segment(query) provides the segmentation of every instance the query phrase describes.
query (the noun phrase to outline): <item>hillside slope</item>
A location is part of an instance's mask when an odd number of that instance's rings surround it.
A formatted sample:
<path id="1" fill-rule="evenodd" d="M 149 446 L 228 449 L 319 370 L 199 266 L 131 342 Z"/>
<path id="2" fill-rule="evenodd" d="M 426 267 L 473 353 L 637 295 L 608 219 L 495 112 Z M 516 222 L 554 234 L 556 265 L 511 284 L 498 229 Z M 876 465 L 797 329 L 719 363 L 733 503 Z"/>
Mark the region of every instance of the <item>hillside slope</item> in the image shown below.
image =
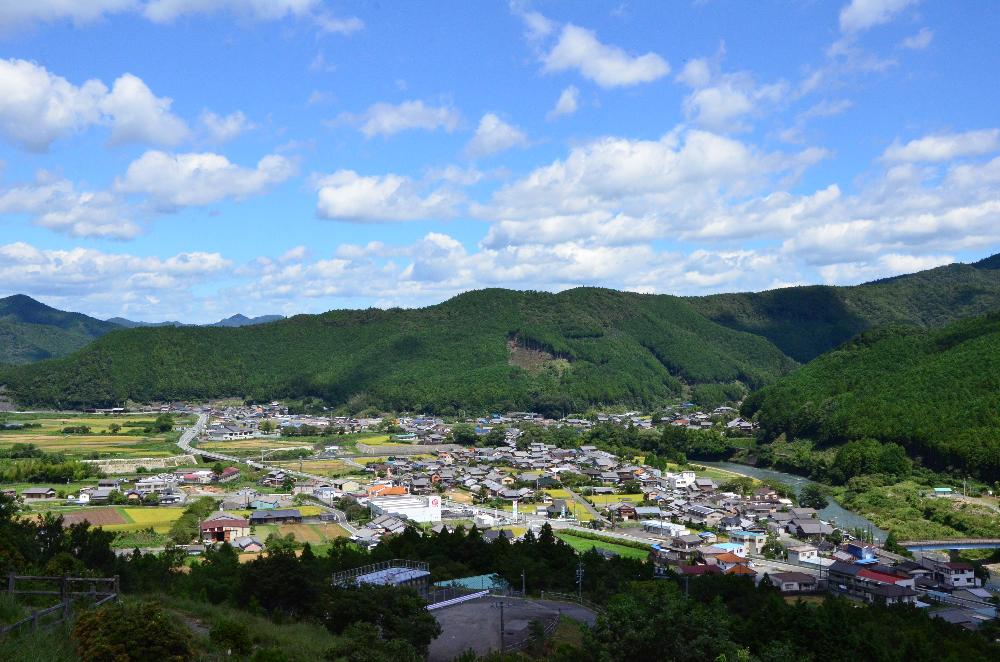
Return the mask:
<path id="1" fill-rule="evenodd" d="M 115 324 L 92 318 L 82 314 L 62 311 L 43 304 L 25 295 L 14 295 L 0 299 L 0 364 L 22 364 L 66 355 L 83 347 L 95 339 L 117 328 Z"/>
<path id="2" fill-rule="evenodd" d="M 940 329 L 892 328 L 872 331 L 816 359 L 746 399 L 743 413 L 757 415 L 766 439 L 783 433 L 827 445 L 865 438 L 898 443 L 913 457 L 920 457 L 926 465 L 939 469 L 959 468 L 989 480 L 1000 480 L 1000 312 L 956 323 Z"/>
<path id="3" fill-rule="evenodd" d="M 384 408 L 447 411 L 493 407 L 532 407 L 558 412 L 597 403 L 649 403 L 682 393 L 683 383 L 738 391 L 735 381 L 756 389 L 795 367 L 793 363 L 765 339 L 723 327 L 702 317 L 684 299 L 587 288 L 557 294 L 495 290 L 469 292 L 432 307 L 409 310 L 332 311 L 321 315 L 302 315 L 268 324 L 235 328 L 182 327 L 142 328 L 116 331 L 67 358 L 10 369 L 0 376 L 16 399 L 24 404 L 58 406 L 104 405 L 131 399 L 144 401 L 237 395 L 252 398 L 318 396 L 332 403 L 373 404 Z"/>
<path id="4" fill-rule="evenodd" d="M 756 293 L 721 294 L 689 299 L 693 306 L 708 318 L 732 329 L 757 334 L 767 338 L 791 358 L 804 363 L 869 329 L 890 325 L 912 325 L 930 328 L 1000 309 L 1000 254 L 973 264 L 955 264 L 851 287 L 819 286 L 794 287 Z"/>

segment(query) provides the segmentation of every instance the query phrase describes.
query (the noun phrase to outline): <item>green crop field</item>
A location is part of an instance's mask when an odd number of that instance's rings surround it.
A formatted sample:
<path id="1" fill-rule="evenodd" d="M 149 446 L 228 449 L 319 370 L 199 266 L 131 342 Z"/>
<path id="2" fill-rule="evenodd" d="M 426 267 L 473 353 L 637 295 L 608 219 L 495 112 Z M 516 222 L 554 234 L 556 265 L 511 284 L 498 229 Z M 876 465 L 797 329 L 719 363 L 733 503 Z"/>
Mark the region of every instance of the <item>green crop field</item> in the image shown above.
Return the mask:
<path id="1" fill-rule="evenodd" d="M 19 414 L 5 415 L 4 420 L 9 423 L 23 423 L 33 426 L 19 429 L 0 429 L 0 448 L 7 448 L 15 444 L 33 444 L 45 452 L 63 454 L 71 458 L 81 459 L 102 458 L 158 457 L 173 455 L 180 452 L 175 443 L 181 433 L 175 431 L 164 433 L 145 433 L 144 428 L 152 426 L 155 415 L 120 416 L 74 415 L 61 413 L 52 415 L 37 414 L 23 415 Z M 64 427 L 88 426 L 91 432 L 83 434 L 63 434 Z M 110 428 L 113 424 L 121 427 L 117 433 L 112 433 Z M 178 424 L 184 424 L 187 418 L 178 418 Z"/>
<path id="2" fill-rule="evenodd" d="M 555 534 L 557 538 L 564 541 L 580 553 L 586 552 L 593 548 L 603 549 L 615 553 L 624 558 L 630 558 L 642 560 L 646 560 L 650 552 L 631 547 L 602 541 L 576 537 L 566 532 L 559 531 Z"/>

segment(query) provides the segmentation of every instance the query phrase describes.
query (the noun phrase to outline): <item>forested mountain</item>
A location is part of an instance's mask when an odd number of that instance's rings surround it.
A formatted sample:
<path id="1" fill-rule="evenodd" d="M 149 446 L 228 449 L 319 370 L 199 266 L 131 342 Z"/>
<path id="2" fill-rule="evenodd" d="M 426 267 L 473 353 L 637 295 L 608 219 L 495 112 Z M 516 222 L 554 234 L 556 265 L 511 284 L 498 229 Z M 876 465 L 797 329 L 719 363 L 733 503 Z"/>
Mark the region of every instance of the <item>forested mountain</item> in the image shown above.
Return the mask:
<path id="1" fill-rule="evenodd" d="M 850 342 L 823 355 L 745 400 L 744 414 L 757 414 L 766 438 L 773 438 L 782 433 L 828 445 L 868 438 L 901 444 L 910 456 L 921 458 L 924 464 L 936 469 L 960 468 L 988 480 L 1000 480 L 1000 311 L 986 316 L 960 321 L 936 330 L 894 327 L 867 332 Z"/>
<path id="2" fill-rule="evenodd" d="M 531 407 L 557 412 L 598 403 L 652 403 L 682 393 L 688 383 L 695 397 L 739 396 L 741 389 L 763 386 L 794 367 L 794 363 L 764 338 L 726 328 L 704 318 L 683 298 L 582 288 L 556 294 L 499 290 L 472 291 L 438 305 L 420 309 L 333 311 L 320 315 L 302 315 L 269 324 L 233 328 L 181 327 L 140 328 L 114 332 L 69 357 L 6 370 L 0 377 L 15 398 L 26 404 L 60 406 L 112 404 L 126 399 L 149 400 L 243 396 L 251 398 L 318 396 L 332 403 L 371 404 L 390 409 L 481 410 L 487 407 Z"/>
<path id="3" fill-rule="evenodd" d="M 106 322 L 78 313 L 66 312 L 50 307 L 24 295 L 14 295 L 0 299 L 0 364 L 20 364 L 66 355 L 83 347 L 93 340 L 118 327 L 112 323 Z"/>
<path id="4" fill-rule="evenodd" d="M 973 264 L 955 264 L 851 287 L 815 286 L 786 288 L 756 293 L 721 294 L 689 299 L 695 308 L 711 319 L 730 328 L 757 334 L 767 338 L 791 358 L 804 363 L 869 329 L 895 324 L 933 327 L 1000 309 L 1000 254 Z"/>

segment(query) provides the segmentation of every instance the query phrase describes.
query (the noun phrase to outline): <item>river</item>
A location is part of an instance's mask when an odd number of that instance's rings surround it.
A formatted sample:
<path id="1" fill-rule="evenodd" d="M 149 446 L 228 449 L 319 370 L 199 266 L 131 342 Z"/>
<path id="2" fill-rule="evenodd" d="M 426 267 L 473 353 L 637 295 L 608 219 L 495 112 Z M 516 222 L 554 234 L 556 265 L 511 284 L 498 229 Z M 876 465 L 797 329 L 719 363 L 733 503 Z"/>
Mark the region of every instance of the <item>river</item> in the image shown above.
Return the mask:
<path id="1" fill-rule="evenodd" d="M 811 482 L 806 478 L 770 469 L 754 467 L 731 462 L 716 462 L 692 461 L 693 464 L 700 464 L 729 471 L 758 479 L 769 479 L 778 481 L 792 488 L 797 495 L 803 486 Z M 885 539 L 887 532 L 881 529 L 865 518 L 842 507 L 832 499 L 828 497 L 829 502 L 828 506 L 819 511 L 820 518 L 848 531 L 858 528 L 871 531 L 876 540 L 880 541 Z"/>

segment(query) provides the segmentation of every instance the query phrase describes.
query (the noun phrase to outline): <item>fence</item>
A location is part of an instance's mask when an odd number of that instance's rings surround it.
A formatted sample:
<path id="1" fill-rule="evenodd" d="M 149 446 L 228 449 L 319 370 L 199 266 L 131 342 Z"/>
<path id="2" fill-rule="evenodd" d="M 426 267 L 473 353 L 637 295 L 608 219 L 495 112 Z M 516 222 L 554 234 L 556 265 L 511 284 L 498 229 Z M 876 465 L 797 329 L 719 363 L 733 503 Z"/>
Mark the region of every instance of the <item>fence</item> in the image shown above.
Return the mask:
<path id="1" fill-rule="evenodd" d="M 600 614 L 604 612 L 604 609 L 595 603 L 588 600 L 577 595 L 557 592 L 545 591 L 541 591 L 540 595 L 540 599 L 545 600 L 568 602 L 578 604 L 596 613 Z"/>
<path id="2" fill-rule="evenodd" d="M 10 573 L 7 579 L 6 592 L 13 595 L 51 596 L 59 598 L 59 603 L 51 607 L 33 611 L 31 615 L 12 624 L 0 627 L 0 636 L 5 636 L 29 626 L 32 631 L 67 621 L 70 617 L 74 600 L 88 599 L 95 607 L 117 599 L 120 593 L 118 575 L 111 578 L 86 578 L 68 577 L 22 576 Z M 36 587 L 38 583 L 52 585 L 58 582 L 58 590 L 51 589 L 45 590 Z M 18 588 L 18 581 L 33 586 Z M 104 587 L 99 590 L 98 585 Z"/>
<path id="3" fill-rule="evenodd" d="M 332 582 L 333 586 L 350 586 L 355 584 L 358 577 L 380 571 L 392 568 L 402 568 L 429 572 L 429 564 L 425 562 L 407 560 L 403 559 L 395 559 L 373 564 L 349 570 L 338 572 L 333 575 Z"/>

